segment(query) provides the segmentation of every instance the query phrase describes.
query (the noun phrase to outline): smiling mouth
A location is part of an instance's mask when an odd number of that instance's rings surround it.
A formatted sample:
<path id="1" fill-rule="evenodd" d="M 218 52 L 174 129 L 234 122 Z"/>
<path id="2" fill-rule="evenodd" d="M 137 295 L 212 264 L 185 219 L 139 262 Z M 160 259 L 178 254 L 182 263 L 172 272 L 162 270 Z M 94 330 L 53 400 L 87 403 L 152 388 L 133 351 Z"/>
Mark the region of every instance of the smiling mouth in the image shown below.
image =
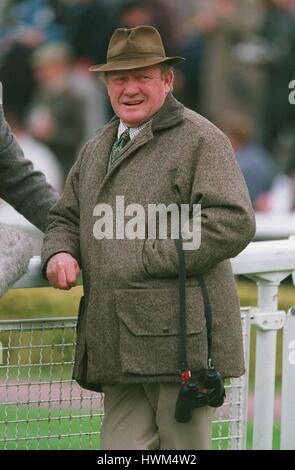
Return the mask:
<path id="1" fill-rule="evenodd" d="M 128 107 L 132 107 L 140 105 L 144 102 L 142 101 L 131 101 L 133 102 L 129 102 L 123 103 L 123 104 Z"/>

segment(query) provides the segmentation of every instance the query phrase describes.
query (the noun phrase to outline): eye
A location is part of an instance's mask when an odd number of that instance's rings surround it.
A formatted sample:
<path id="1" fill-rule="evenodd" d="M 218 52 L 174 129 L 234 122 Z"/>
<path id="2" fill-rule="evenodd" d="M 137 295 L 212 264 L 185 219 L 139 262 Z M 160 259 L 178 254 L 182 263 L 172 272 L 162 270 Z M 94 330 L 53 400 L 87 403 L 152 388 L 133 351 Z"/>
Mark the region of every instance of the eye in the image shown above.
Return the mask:
<path id="1" fill-rule="evenodd" d="M 112 81 L 117 84 L 123 83 L 125 79 L 125 76 L 123 75 L 117 75 L 112 77 Z"/>
<path id="2" fill-rule="evenodd" d="M 139 78 L 140 81 L 145 82 L 149 80 L 151 78 L 147 75 L 141 75 Z"/>

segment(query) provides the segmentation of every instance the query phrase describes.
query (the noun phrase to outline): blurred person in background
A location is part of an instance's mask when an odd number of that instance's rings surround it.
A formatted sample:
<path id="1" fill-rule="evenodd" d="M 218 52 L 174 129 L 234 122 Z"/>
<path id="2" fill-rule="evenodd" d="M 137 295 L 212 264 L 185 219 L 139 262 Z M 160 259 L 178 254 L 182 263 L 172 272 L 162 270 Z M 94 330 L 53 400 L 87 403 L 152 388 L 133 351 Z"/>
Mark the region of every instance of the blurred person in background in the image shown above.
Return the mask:
<path id="1" fill-rule="evenodd" d="M 104 0 L 65 0 L 64 4 L 68 38 L 69 42 L 73 48 L 74 56 L 81 59 L 86 59 L 93 63 L 102 62 L 104 59 L 104 52 L 106 48 L 113 29 L 116 23 L 117 2 Z"/>
<path id="2" fill-rule="evenodd" d="M 43 232 L 47 226 L 47 215 L 49 210 L 58 198 L 58 194 L 46 181 L 45 176 L 41 173 L 34 170 L 32 163 L 24 158 L 23 152 L 12 133 L 5 119 L 2 104 L 0 104 L 0 197 L 4 199 L 33 224 Z"/>
<path id="3" fill-rule="evenodd" d="M 289 103 L 288 96 L 290 92 L 289 88 L 289 84 L 295 77 L 295 16 L 291 14 L 289 9 L 292 3 L 281 0 L 261 0 L 265 8 L 265 13 L 264 20 L 258 33 L 260 38 L 264 42 L 264 46 L 267 53 L 267 58 L 264 63 L 265 79 L 265 86 L 263 90 L 263 100 L 260 112 L 259 124 L 262 142 L 275 156 L 275 158 L 283 165 L 290 158 L 295 139 L 294 133 L 295 119 L 295 106 Z"/>
<path id="4" fill-rule="evenodd" d="M 30 134 L 25 129 L 23 116 L 19 110 L 11 107 L 5 106 L 6 110 L 6 117 L 8 122 L 20 148 L 24 155 L 23 157 L 32 163 L 34 172 L 42 172 L 45 176 L 48 183 L 56 190 L 60 193 L 63 188 L 63 174 L 62 169 L 55 155 L 43 144 L 34 140 Z M 43 236 L 33 225 L 28 222 L 6 201 L 0 199 L 0 221 L 17 226 L 30 235 L 33 243 L 33 255 L 39 255 L 42 244 Z"/>
<path id="5" fill-rule="evenodd" d="M 97 77 L 89 77 L 88 69 L 91 64 L 102 62 L 104 59 L 104 53 L 113 29 L 117 23 L 117 12 L 119 1 L 95 0 L 77 0 L 69 1 L 65 0 L 64 7 L 66 22 L 68 43 L 71 44 L 76 65 L 72 82 L 76 87 L 85 100 L 86 109 L 86 116 L 85 127 L 86 137 L 90 138 L 95 130 L 105 124 L 108 119 L 112 116 L 112 112 L 104 86 Z"/>
<path id="6" fill-rule="evenodd" d="M 59 41 L 67 38 L 67 28 L 65 22 L 65 5 L 68 0 L 8 0 L 2 11 L 3 15 L 3 19 L 0 24 L 0 36 L 6 36 L 23 41 L 29 44 L 36 46 L 42 43 L 50 41 Z"/>
<path id="7" fill-rule="evenodd" d="M 268 206 L 263 208 L 262 200 L 266 201 L 265 195 L 270 192 L 275 179 L 278 173 L 278 169 L 274 162 L 270 153 L 260 144 L 255 140 L 254 127 L 253 123 L 248 116 L 235 112 L 237 113 L 227 113 L 217 119 L 217 124 L 229 138 L 233 147 L 239 165 L 241 169 L 247 185 L 252 203 L 256 210 L 269 210 Z"/>
<path id="8" fill-rule="evenodd" d="M 6 118 L 11 130 L 15 136 L 20 147 L 21 148 L 25 158 L 30 160 L 33 164 L 34 170 L 42 172 L 45 176 L 48 183 L 60 193 L 63 188 L 63 170 L 57 158 L 51 150 L 45 145 L 35 140 L 28 132 L 25 126 L 25 117 L 17 110 L 12 108 L 6 107 Z"/>
<path id="9" fill-rule="evenodd" d="M 109 106 L 107 102 L 107 95 L 103 83 L 96 77 L 90 75 L 88 71 L 91 63 L 87 58 L 76 58 L 70 79 L 70 85 L 79 95 L 83 100 L 85 122 L 84 133 L 84 140 L 90 139 L 98 129 L 102 127 L 107 121 L 109 117 Z"/>
<path id="10" fill-rule="evenodd" d="M 28 119 L 28 128 L 34 138 L 47 145 L 57 157 L 63 169 L 64 181 L 75 160 L 81 145 L 85 137 L 85 111 L 82 97 L 76 92 L 70 84 L 72 68 L 72 59 L 71 50 L 68 44 L 64 43 L 52 43 L 42 46 L 35 51 L 32 59 L 36 81 L 38 86 L 37 90 L 32 102 Z"/>
<path id="11" fill-rule="evenodd" d="M 201 91 L 202 102 L 200 108 L 205 115 L 214 121 L 214 117 L 225 111 L 230 112 L 240 112 L 251 116 L 255 116 L 259 107 L 259 99 L 263 82 L 263 77 L 258 67 L 250 67 L 242 62 L 236 48 L 256 32 L 262 20 L 263 10 L 257 0 L 199 0 L 193 3 L 194 7 L 193 21 L 195 29 L 202 35 L 205 44 L 204 63 L 202 68 Z"/>
<path id="12" fill-rule="evenodd" d="M 5 104 L 7 108 L 13 108 L 19 113 L 24 113 L 32 99 L 36 84 L 34 78 L 31 64 L 32 48 L 28 46 L 21 41 L 13 41 L 5 44 L 5 48 L 2 42 L 2 47 L 0 55 L 0 79 L 3 84 L 5 92 Z"/>

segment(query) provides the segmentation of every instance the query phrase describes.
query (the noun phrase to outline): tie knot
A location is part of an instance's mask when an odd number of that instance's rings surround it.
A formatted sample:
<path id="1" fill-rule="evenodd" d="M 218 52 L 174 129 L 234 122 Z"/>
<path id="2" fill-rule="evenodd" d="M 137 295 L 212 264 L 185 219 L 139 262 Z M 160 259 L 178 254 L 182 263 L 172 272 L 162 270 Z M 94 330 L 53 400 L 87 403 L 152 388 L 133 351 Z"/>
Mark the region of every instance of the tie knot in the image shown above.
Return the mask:
<path id="1" fill-rule="evenodd" d="M 119 139 L 119 142 L 122 142 L 123 146 L 130 140 L 130 132 L 128 127 L 121 135 Z"/>

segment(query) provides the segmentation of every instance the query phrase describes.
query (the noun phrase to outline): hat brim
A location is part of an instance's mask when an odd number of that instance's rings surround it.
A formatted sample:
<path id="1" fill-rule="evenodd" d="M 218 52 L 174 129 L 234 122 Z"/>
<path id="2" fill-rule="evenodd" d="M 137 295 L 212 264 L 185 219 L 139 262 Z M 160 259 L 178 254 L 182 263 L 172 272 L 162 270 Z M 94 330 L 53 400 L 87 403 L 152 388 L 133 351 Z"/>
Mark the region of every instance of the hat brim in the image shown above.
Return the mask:
<path id="1" fill-rule="evenodd" d="M 136 69 L 158 64 L 166 62 L 172 65 L 183 62 L 186 58 L 174 56 L 176 57 L 155 57 L 145 58 L 141 57 L 133 58 L 127 58 L 121 59 L 104 64 L 100 64 L 91 66 L 88 70 L 92 72 L 106 72 L 115 71 Z"/>

